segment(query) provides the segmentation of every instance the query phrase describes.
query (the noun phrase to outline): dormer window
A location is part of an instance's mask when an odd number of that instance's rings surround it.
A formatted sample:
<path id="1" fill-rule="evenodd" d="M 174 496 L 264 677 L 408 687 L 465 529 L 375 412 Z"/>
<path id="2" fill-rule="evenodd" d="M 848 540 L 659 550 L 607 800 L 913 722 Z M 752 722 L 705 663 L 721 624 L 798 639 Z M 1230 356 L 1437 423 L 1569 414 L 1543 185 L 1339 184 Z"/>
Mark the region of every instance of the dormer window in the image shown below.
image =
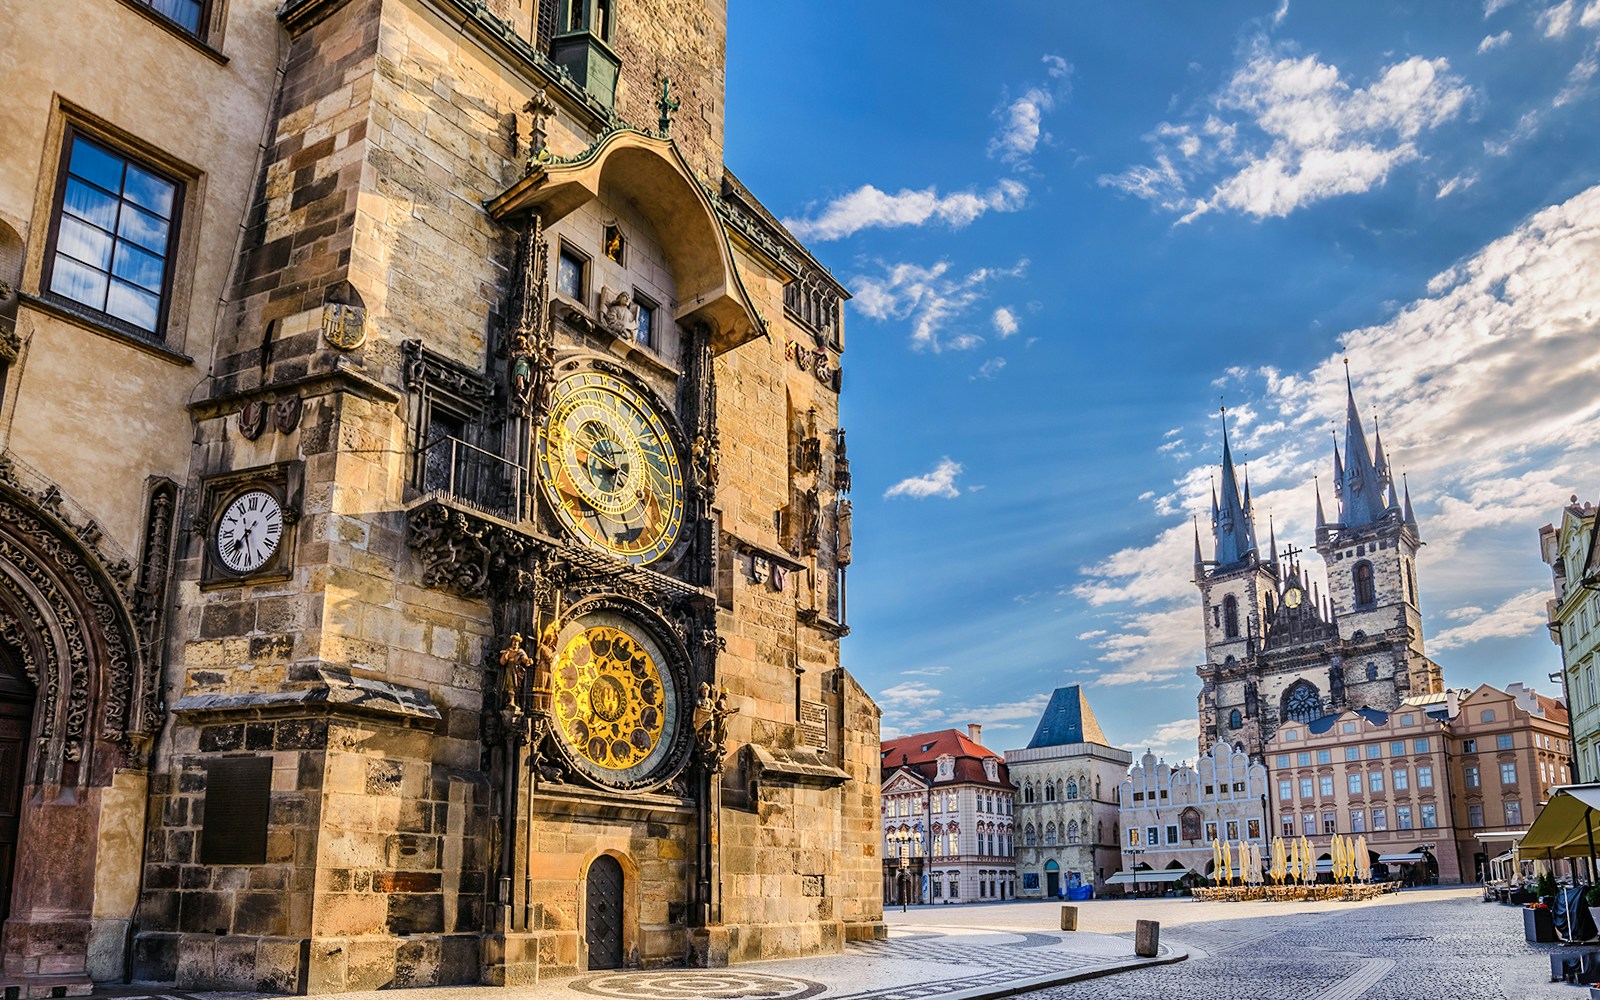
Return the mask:
<path id="1" fill-rule="evenodd" d="M 949 780 L 953 778 L 954 760 L 952 756 L 946 755 L 939 758 L 937 764 L 937 780 Z"/>
<path id="2" fill-rule="evenodd" d="M 998 781 L 997 770 L 997 764 L 994 758 L 988 758 L 984 760 L 984 768 L 987 779 L 991 781 Z"/>

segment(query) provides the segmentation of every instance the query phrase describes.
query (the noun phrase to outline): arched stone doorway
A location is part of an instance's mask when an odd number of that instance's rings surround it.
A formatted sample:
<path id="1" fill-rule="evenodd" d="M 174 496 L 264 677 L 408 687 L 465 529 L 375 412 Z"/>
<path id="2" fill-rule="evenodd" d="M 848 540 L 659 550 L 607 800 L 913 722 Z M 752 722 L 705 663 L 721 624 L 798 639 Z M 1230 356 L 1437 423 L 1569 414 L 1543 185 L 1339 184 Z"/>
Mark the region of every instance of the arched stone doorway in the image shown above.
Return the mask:
<path id="1" fill-rule="evenodd" d="M 620 863 L 611 855 L 599 855 L 589 867 L 585 887 L 585 945 L 588 957 L 587 968 L 591 970 L 620 968 L 623 962 L 624 910 L 624 875 Z"/>
<path id="2" fill-rule="evenodd" d="M 27 983 L 25 994 L 73 988 L 90 980 L 120 978 L 128 929 L 138 897 L 149 739 L 162 720 L 158 674 L 145 672 L 147 636 L 134 626 L 136 578 L 132 564 L 102 554 L 100 531 L 91 521 L 68 514 L 74 507 L 53 487 L 34 488 L 24 482 L 24 471 L 0 454 L 0 774 L 0 814 L 14 801 L 16 809 L 0 818 L 0 863 L 12 854 L 5 871 L 49 872 L 50 878 L 9 879 L 1 905 L 7 910 L 0 942 L 0 974 L 8 984 Z M 148 595 L 157 619 L 162 604 L 175 486 L 163 486 L 165 519 L 152 555 L 163 561 L 159 591 Z"/>
<path id="3" fill-rule="evenodd" d="M 1055 898 L 1060 894 L 1060 873 L 1059 864 L 1054 860 L 1048 860 L 1044 867 L 1046 879 L 1046 897 Z"/>

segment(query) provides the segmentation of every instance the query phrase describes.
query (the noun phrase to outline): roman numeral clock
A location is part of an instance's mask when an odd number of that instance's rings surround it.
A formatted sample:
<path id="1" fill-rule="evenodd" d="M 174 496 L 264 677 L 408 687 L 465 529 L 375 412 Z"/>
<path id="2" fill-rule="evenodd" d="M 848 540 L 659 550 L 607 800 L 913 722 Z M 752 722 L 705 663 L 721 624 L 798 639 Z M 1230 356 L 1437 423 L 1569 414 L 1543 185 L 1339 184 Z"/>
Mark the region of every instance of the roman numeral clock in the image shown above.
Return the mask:
<path id="1" fill-rule="evenodd" d="M 535 428 L 534 459 L 546 510 L 560 532 L 594 555 L 574 555 L 575 563 L 616 567 L 567 590 L 573 603 L 562 609 L 556 632 L 545 640 L 549 669 L 549 739 L 570 773 L 600 787 L 618 790 L 656 788 L 680 774 L 690 751 L 688 692 L 694 672 L 684 640 L 682 608 L 666 594 L 689 589 L 671 578 L 686 548 L 686 488 L 682 436 L 668 410 L 617 366 L 572 358 L 550 388 L 548 408 Z"/>
<path id="2" fill-rule="evenodd" d="M 272 466 L 228 473 L 205 480 L 201 512 L 194 525 L 205 537 L 205 553 L 201 583 L 208 587 L 286 579 L 293 567 L 293 527 L 299 516 L 299 463 L 284 463 Z"/>

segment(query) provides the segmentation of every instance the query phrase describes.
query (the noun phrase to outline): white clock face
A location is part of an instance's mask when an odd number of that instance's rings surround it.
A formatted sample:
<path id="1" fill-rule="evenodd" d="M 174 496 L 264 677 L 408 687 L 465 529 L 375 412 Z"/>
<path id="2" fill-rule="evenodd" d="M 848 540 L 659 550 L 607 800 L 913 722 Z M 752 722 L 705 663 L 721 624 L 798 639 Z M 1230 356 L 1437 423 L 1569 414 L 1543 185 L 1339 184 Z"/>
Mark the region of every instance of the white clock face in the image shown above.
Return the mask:
<path id="1" fill-rule="evenodd" d="M 282 509 L 272 493 L 261 490 L 253 490 L 242 494 L 229 503 L 218 522 L 215 533 L 218 554 L 224 566 L 236 573 L 252 572 L 262 567 L 276 551 L 281 540 L 283 526 Z"/>

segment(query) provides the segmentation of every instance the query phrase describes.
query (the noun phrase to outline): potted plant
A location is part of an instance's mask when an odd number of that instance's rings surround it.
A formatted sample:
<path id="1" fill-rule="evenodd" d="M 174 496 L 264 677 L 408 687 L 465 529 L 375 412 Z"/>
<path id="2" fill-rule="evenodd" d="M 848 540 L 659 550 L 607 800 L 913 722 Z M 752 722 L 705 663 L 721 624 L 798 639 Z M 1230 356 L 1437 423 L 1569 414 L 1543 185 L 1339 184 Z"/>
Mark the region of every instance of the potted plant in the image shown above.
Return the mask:
<path id="1" fill-rule="evenodd" d="M 1523 908 L 1525 939 L 1531 943 L 1553 943 L 1556 939 L 1552 912 L 1549 906 L 1542 902 L 1529 903 Z"/>

